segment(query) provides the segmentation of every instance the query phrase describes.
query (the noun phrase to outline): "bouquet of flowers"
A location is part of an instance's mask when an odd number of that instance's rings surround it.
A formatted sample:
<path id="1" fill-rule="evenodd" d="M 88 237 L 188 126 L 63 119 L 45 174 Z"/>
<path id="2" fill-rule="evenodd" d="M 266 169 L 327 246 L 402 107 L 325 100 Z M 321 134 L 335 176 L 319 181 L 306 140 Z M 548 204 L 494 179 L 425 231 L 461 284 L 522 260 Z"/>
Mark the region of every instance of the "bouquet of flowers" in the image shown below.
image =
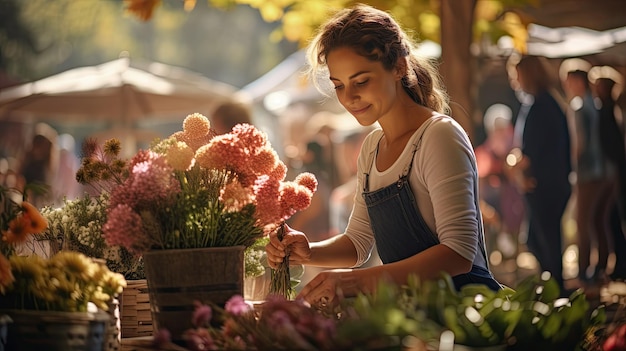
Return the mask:
<path id="1" fill-rule="evenodd" d="M 106 191 L 102 191 L 97 197 L 87 193 L 81 197 L 72 200 L 64 199 L 62 206 L 57 208 L 46 206 L 41 211 L 42 215 L 47 219 L 48 227 L 43 233 L 60 241 L 62 249 L 79 252 L 87 256 L 104 260 L 108 268 L 115 272 L 122 274 L 127 279 L 144 279 L 143 266 L 143 260 L 133 255 L 124 248 L 117 246 L 110 246 L 106 244 L 102 233 L 102 226 L 106 221 L 106 212 L 110 194 Z"/>
<path id="2" fill-rule="evenodd" d="M 0 239 L 0 267 L 5 266 L 1 262 L 6 262 L 6 258 L 14 254 L 17 246 L 26 242 L 30 239 L 32 234 L 39 234 L 44 231 L 48 225 L 47 220 L 40 214 L 38 209 L 29 202 L 25 201 L 23 193 L 17 189 L 9 188 L 2 186 L 0 189 L 0 231 L 3 235 Z M 0 268 L 0 282 L 9 277 L 2 273 L 5 271 Z"/>
<path id="3" fill-rule="evenodd" d="M 185 346 L 192 351 L 207 350 L 334 350 L 393 350 L 397 349 L 426 350 L 425 341 L 438 337 L 444 329 L 415 309 L 415 305 L 406 302 L 410 299 L 407 290 L 387 281 L 381 281 L 376 294 L 359 294 L 356 298 L 343 300 L 339 307 L 319 309 L 301 300 L 289 300 L 279 295 L 270 295 L 261 305 L 253 306 L 240 296 L 233 296 L 225 305 L 223 310 L 218 307 L 196 303 L 192 321 L 192 327 L 184 333 Z M 158 348 L 170 340 L 166 330 L 158 330 L 153 340 Z"/>
<path id="4" fill-rule="evenodd" d="M 80 253 L 72 251 L 61 251 L 47 259 L 36 256 L 22 256 L 14 255 L 9 258 L 13 283 L 3 286 L 5 295 L 2 300 L 0 307 L 5 308 L 50 311 L 77 312 L 87 312 L 90 303 L 107 312 L 109 302 L 120 293 L 127 283 L 122 275 L 111 271 L 104 265 Z"/>
<path id="5" fill-rule="evenodd" d="M 287 168 L 272 148 L 265 133 L 248 124 L 239 124 L 229 133 L 218 135 L 211 129 L 209 120 L 198 112 L 186 117 L 183 122 L 183 130 L 155 143 L 147 150 L 141 150 L 127 163 L 127 177 L 112 188 L 107 211 L 107 219 L 103 227 L 103 234 L 107 245 L 119 245 L 138 255 L 151 250 L 236 246 L 241 245 L 248 247 L 265 234 L 276 228 L 297 211 L 307 208 L 317 187 L 317 180 L 312 173 L 303 173 L 297 176 L 294 181 L 285 181 Z"/>
<path id="6" fill-rule="evenodd" d="M 104 266 L 79 253 L 70 251 L 58 253 L 49 259 L 35 255 L 21 255 L 16 252 L 17 246 L 31 239 L 31 235 L 43 236 L 48 226 L 46 218 L 31 204 L 23 199 L 21 192 L 15 189 L 0 188 L 0 228 L 2 235 L 0 242 L 0 294 L 4 296 L 0 300 L 0 308 L 9 309 L 48 310 L 72 312 L 87 310 L 88 303 L 93 303 L 104 310 L 109 309 L 107 304 L 114 295 L 120 293 L 125 283 L 124 278 L 110 271 Z"/>
<path id="7" fill-rule="evenodd" d="M 42 233 L 47 226 L 46 220 L 32 204 L 24 200 L 24 196 L 19 190 L 4 187 L 0 187 L 0 231 L 1 235 L 0 242 L 0 293 L 4 293 L 7 287 L 11 285 L 15 279 L 11 271 L 11 266 L 8 259 L 15 254 L 17 246 L 30 240 L 32 235 Z"/>

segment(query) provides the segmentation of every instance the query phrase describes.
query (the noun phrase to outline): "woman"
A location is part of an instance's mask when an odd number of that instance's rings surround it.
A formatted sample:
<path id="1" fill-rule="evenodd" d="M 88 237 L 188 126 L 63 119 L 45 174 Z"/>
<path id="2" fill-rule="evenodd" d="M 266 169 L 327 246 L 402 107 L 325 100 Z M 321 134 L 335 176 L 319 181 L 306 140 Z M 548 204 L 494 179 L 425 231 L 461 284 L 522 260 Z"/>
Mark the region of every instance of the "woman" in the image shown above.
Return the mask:
<path id="1" fill-rule="evenodd" d="M 447 100 L 437 74 L 429 62 L 414 56 L 412 44 L 396 22 L 387 13 L 367 6 L 361 5 L 340 12 L 323 27 L 308 50 L 311 75 L 322 73 L 333 84 L 338 101 L 364 126 L 379 124 L 381 128 L 369 134 L 363 144 L 358 160 L 357 193 L 353 210 L 345 233 L 320 242 L 310 243 L 304 233 L 289 228 L 281 243 L 274 234 L 266 248 L 270 265 L 275 268 L 289 250 L 291 263 L 331 268 L 353 267 L 349 269 L 323 271 L 305 286 L 297 296 L 311 303 L 331 303 L 341 296 L 353 296 L 362 291 L 373 291 L 380 279 L 389 279 L 398 284 L 406 283 L 409 275 L 414 274 L 423 280 L 438 279 L 443 271 L 451 275 L 457 288 L 469 283 L 483 283 L 495 290 L 501 288 L 489 270 L 485 252 L 483 228 L 479 207 L 476 163 L 471 143 L 458 123 L 443 114 L 447 109 Z M 375 242 L 383 265 L 356 270 L 370 255 Z"/>

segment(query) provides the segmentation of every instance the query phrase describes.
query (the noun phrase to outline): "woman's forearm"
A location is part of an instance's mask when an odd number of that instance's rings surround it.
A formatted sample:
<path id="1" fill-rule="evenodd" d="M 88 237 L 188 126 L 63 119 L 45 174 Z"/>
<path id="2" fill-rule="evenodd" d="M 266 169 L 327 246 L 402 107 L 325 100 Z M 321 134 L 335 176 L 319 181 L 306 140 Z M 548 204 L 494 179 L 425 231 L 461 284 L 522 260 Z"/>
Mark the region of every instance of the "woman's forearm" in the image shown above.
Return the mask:
<path id="1" fill-rule="evenodd" d="M 357 253 L 353 243 L 348 237 L 342 234 L 336 236 L 319 242 L 311 243 L 311 256 L 307 265 L 330 268 L 337 268 L 352 267 L 357 261 Z"/>
<path id="2" fill-rule="evenodd" d="M 438 244 L 420 253 L 406 259 L 392 263 L 363 269 L 357 269 L 353 271 L 357 281 L 364 291 L 374 291 L 379 281 L 384 279 L 388 279 L 397 284 L 406 284 L 408 276 L 412 274 L 416 275 L 422 280 L 431 280 L 441 278 L 441 272 L 446 272 L 452 276 L 469 272 L 471 269 L 472 263 L 445 245 Z"/>

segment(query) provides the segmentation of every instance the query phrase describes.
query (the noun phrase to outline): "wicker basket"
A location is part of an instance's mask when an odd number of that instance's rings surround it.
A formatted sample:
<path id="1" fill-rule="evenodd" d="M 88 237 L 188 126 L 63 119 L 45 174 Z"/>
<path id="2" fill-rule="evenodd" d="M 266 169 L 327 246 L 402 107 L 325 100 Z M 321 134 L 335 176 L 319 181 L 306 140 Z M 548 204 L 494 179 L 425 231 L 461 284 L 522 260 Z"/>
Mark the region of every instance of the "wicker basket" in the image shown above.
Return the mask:
<path id="1" fill-rule="evenodd" d="M 21 351 L 32 350 L 61 351 L 109 351 L 106 332 L 111 319 L 108 313 L 100 312 L 95 313 L 83 312 L 34 311 L 30 310 L 8 310 L 4 312 L 13 320 L 8 325 L 8 332 L 6 350 L 17 350 Z"/>
<path id="2" fill-rule="evenodd" d="M 121 338 L 129 338 L 147 336 L 153 335 L 153 327 L 149 296 L 148 291 L 147 282 L 144 278 L 143 280 L 127 280 L 127 286 L 123 291 L 120 298 L 121 334 Z"/>
<path id="3" fill-rule="evenodd" d="M 119 299 L 115 298 L 108 302 L 108 310 L 107 312 L 110 318 L 109 324 L 107 330 L 104 351 L 119 351 L 121 348 L 121 330 L 119 304 Z"/>

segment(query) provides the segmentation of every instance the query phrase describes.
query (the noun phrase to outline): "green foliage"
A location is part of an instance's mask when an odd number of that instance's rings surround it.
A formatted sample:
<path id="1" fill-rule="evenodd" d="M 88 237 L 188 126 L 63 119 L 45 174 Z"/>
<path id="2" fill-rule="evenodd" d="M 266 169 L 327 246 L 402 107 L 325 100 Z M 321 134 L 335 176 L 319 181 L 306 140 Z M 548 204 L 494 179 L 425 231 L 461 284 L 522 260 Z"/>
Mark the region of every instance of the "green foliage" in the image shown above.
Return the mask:
<path id="1" fill-rule="evenodd" d="M 575 291 L 568 297 L 562 297 L 557 284 L 551 276 L 543 274 L 531 276 L 521 282 L 515 289 L 505 288 L 496 292 L 481 284 L 469 284 L 456 292 L 451 278 L 446 275 L 435 281 L 420 281 L 412 276 L 406 286 L 398 288 L 392 284 L 380 283 L 375 294 L 362 294 L 342 307 L 340 314 L 345 323 L 340 324 L 340 339 L 355 340 L 359 345 L 384 340 L 389 343 L 413 336 L 429 344 L 437 344 L 442 331 L 453 331 L 455 343 L 472 347 L 483 347 L 508 344 L 507 350 L 573 350 L 579 343 L 584 332 L 590 325 L 601 323 L 600 310 L 590 323 L 589 303 L 582 290 Z"/>
<path id="2" fill-rule="evenodd" d="M 562 297 L 557 283 L 548 273 L 541 275 L 533 275 L 520 282 L 515 290 L 508 288 L 495 292 L 483 285 L 471 284 L 464 286 L 458 292 L 453 289 L 450 277 L 445 277 L 435 282 L 425 282 L 414 287 L 418 296 L 422 294 L 419 307 L 426 311 L 429 318 L 454 332 L 456 343 L 471 346 L 484 346 L 508 344 L 514 349 L 525 350 L 531 347 L 535 349 L 550 349 L 556 347 L 571 349 L 576 345 L 583 330 L 588 326 L 589 304 L 582 290 L 575 291 L 568 297 Z"/>
<path id="3" fill-rule="evenodd" d="M 108 205 L 109 196 L 108 192 L 102 192 L 98 197 L 87 194 L 72 200 L 64 199 L 63 204 L 57 208 L 49 206 L 42 208 L 41 213 L 49 223 L 43 234 L 55 242 L 61 242 L 61 249 L 79 252 L 89 257 L 105 260 L 106 266 L 114 272 L 122 274 L 127 279 L 145 279 L 142 259 L 133 255 L 124 248 L 117 246 L 108 246 L 102 234 L 102 226 L 106 221 L 106 209 Z"/>

